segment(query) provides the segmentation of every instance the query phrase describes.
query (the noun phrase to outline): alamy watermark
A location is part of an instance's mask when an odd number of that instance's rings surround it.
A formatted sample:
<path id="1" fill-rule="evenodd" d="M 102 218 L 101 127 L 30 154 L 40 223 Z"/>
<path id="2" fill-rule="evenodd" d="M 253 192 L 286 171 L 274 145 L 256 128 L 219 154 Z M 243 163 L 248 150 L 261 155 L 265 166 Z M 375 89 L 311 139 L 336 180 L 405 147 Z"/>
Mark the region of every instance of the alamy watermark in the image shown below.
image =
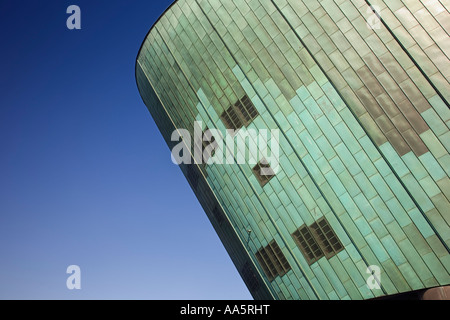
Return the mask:
<path id="1" fill-rule="evenodd" d="M 380 7 L 375 5 L 372 5 L 367 8 L 367 12 L 365 12 L 369 15 L 367 19 L 367 27 L 372 30 L 380 30 L 382 26 L 382 24 L 380 12 Z"/>
<path id="2" fill-rule="evenodd" d="M 173 132 L 171 138 L 171 142 L 179 142 L 172 150 L 172 160 L 176 165 L 187 164 L 205 164 L 209 165 L 216 164 L 222 165 L 243 164 L 255 165 L 259 163 L 270 165 L 270 168 L 264 166 L 261 170 L 261 175 L 272 175 L 277 173 L 279 169 L 279 153 L 280 149 L 279 145 L 280 131 L 277 129 L 250 129 L 242 128 L 238 130 L 228 129 L 225 132 L 218 129 L 208 129 L 203 132 L 201 121 L 195 121 L 194 126 L 194 136 L 192 137 L 191 132 L 186 129 L 178 129 Z"/>
<path id="3" fill-rule="evenodd" d="M 67 18 L 66 25 L 69 30 L 74 30 L 74 29 L 78 30 L 81 29 L 81 10 L 79 6 L 75 5 L 71 5 L 67 8 L 66 13 L 71 15 Z"/>
<path id="4" fill-rule="evenodd" d="M 66 273 L 71 275 L 67 278 L 66 282 L 66 285 L 69 290 L 81 290 L 81 270 L 79 266 L 77 265 L 71 265 L 67 267 Z"/>
<path id="5" fill-rule="evenodd" d="M 371 265 L 366 269 L 366 273 L 371 275 L 367 278 L 367 279 L 366 283 L 369 289 L 372 290 L 377 290 L 381 289 L 381 271 L 380 267 L 375 265 Z"/>

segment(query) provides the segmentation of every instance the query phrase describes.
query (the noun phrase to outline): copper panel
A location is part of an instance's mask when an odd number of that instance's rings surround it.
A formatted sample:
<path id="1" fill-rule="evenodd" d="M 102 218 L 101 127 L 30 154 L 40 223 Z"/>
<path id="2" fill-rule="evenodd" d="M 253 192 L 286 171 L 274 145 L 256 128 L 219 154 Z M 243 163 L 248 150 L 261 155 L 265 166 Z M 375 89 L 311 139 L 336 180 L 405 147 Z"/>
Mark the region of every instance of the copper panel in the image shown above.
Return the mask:
<path id="1" fill-rule="evenodd" d="M 284 75 L 286 79 L 292 87 L 292 88 L 296 90 L 301 87 L 303 83 L 302 82 L 294 70 L 289 64 L 285 64 L 285 65 L 281 67 L 281 70 Z"/>
<path id="2" fill-rule="evenodd" d="M 316 55 L 317 60 L 319 61 L 321 66 L 325 72 L 329 71 L 330 70 L 334 67 L 334 65 L 331 61 L 327 54 L 323 51 L 325 50 L 320 50 Z"/>
<path id="3" fill-rule="evenodd" d="M 396 87 L 398 88 L 392 88 L 388 93 L 389 95 L 396 104 L 398 104 L 402 102 L 406 97 L 402 90 L 401 91 L 400 87 Z"/>
<path id="4" fill-rule="evenodd" d="M 351 47 L 351 45 L 350 44 L 342 32 L 338 30 L 330 36 L 334 43 L 342 53 L 344 51 Z"/>
<path id="5" fill-rule="evenodd" d="M 314 82 L 314 79 L 307 68 L 303 63 L 302 65 L 301 65 L 295 70 L 296 74 L 297 74 L 304 85 L 307 86 L 313 82 Z"/>
<path id="6" fill-rule="evenodd" d="M 384 93 L 375 98 L 377 101 L 386 114 L 391 118 L 392 118 L 396 116 L 401 113 L 400 112 L 397 106 L 388 95 L 387 93 Z"/>
<path id="7" fill-rule="evenodd" d="M 420 68 L 429 76 L 439 71 L 422 49 L 416 44 L 415 45 L 410 48 L 409 47 L 409 52 L 414 58 L 418 63 Z"/>
<path id="8" fill-rule="evenodd" d="M 362 67 L 367 68 L 365 69 L 369 70 L 362 59 L 361 58 L 354 48 L 350 48 L 343 52 L 344 57 L 346 58 L 349 63 L 350 66 L 355 70 L 356 70 Z"/>
<path id="9" fill-rule="evenodd" d="M 430 58 L 437 67 L 444 77 L 448 79 L 449 75 L 449 70 L 448 66 L 449 64 L 449 60 L 444 54 L 441 50 L 442 49 L 438 48 L 436 44 L 434 44 L 424 50 L 425 52 Z"/>
<path id="10" fill-rule="evenodd" d="M 325 15 L 318 19 L 322 27 L 323 27 L 327 34 L 331 34 L 339 29 L 334 21 L 331 19 L 329 15 Z"/>
<path id="11" fill-rule="evenodd" d="M 413 102 L 414 106 L 416 106 L 417 110 L 421 113 L 431 108 L 431 106 L 414 84 L 413 85 L 412 81 L 409 79 L 400 84 L 401 87 L 409 99 Z"/>
<path id="12" fill-rule="evenodd" d="M 384 88 L 388 94 L 392 94 L 396 93 L 399 89 L 399 87 L 398 85 L 389 74 L 388 72 L 384 72 L 376 77 L 378 80 Z"/>
<path id="13" fill-rule="evenodd" d="M 383 134 L 374 121 L 367 112 L 365 114 L 359 117 L 359 119 L 361 123 L 368 133 L 368 134 L 373 140 L 377 146 L 380 146 L 386 142 L 387 140 L 386 136 Z"/>
<path id="14" fill-rule="evenodd" d="M 352 90 L 347 86 L 340 90 L 341 96 L 342 94 L 343 99 L 355 114 L 355 115 L 359 117 L 361 115 L 366 113 L 367 112 L 366 108 L 362 105 L 358 98 Z"/>
<path id="15" fill-rule="evenodd" d="M 419 70 L 416 68 L 412 68 L 408 70 L 409 74 L 414 81 L 415 85 L 416 85 L 427 100 L 435 96 L 436 92 L 425 77 L 423 77 Z"/>
<path id="16" fill-rule="evenodd" d="M 441 28 L 437 28 L 433 30 L 429 32 L 429 33 L 439 46 L 441 46 L 443 51 L 448 55 L 447 50 L 448 52 L 448 48 L 445 48 L 445 46 L 448 40 L 448 36 L 446 32 Z"/>
<path id="17" fill-rule="evenodd" d="M 264 83 L 269 79 L 270 79 L 270 76 L 266 69 L 266 68 L 263 64 L 260 59 L 254 59 L 251 64 L 253 68 L 256 72 L 257 74 L 259 79 Z"/>
<path id="18" fill-rule="evenodd" d="M 409 122 L 408 122 L 403 114 L 399 113 L 398 115 L 390 119 L 392 121 L 394 126 L 400 131 L 398 132 L 403 132 L 411 128 L 411 126 Z"/>
<path id="19" fill-rule="evenodd" d="M 392 124 L 392 123 L 385 114 L 383 114 L 375 120 L 375 121 L 382 131 L 382 132 L 386 133 L 395 128 L 394 127 Z"/>
<path id="20" fill-rule="evenodd" d="M 339 50 L 336 50 L 330 54 L 329 57 L 331 61 L 338 70 L 343 71 L 349 68 L 349 64 L 343 55 Z"/>
<path id="21" fill-rule="evenodd" d="M 353 90 L 357 90 L 365 85 L 357 75 L 353 69 L 349 67 L 344 72 L 343 70 L 342 75 L 349 85 Z"/>
<path id="22" fill-rule="evenodd" d="M 415 154 L 418 157 L 424 154 L 429 151 L 425 144 L 423 142 L 417 134 L 411 129 L 408 130 L 402 133 L 402 135 L 405 139 Z"/>
<path id="23" fill-rule="evenodd" d="M 411 35 L 407 32 L 403 26 L 398 26 L 397 28 L 393 29 L 393 31 L 395 35 L 400 41 L 405 48 L 410 49 L 412 45 L 413 46 L 415 42 Z"/>
<path id="24" fill-rule="evenodd" d="M 386 136 L 389 141 L 400 156 L 402 156 L 406 154 L 411 151 L 411 149 L 404 139 L 398 132 L 396 129 L 394 129 L 387 133 L 386 132 Z"/>
<path id="25" fill-rule="evenodd" d="M 335 86 L 338 91 L 339 91 L 345 87 L 347 86 L 347 84 L 343 78 L 340 72 L 334 67 L 332 69 L 327 72 L 327 74 L 331 81 Z"/>
<path id="26" fill-rule="evenodd" d="M 411 103 L 409 100 L 405 99 L 402 103 L 398 104 L 398 106 L 402 113 L 406 118 L 411 125 L 418 134 L 421 134 L 426 131 L 429 130 L 429 126 L 427 124 Z"/>
<path id="27" fill-rule="evenodd" d="M 267 69 L 275 82 L 275 83 L 279 85 L 281 82 L 281 81 L 285 80 L 285 78 L 282 72 L 276 64 L 274 64 L 267 68 Z"/>
<path id="28" fill-rule="evenodd" d="M 375 75 L 376 76 L 385 71 L 385 69 L 378 59 L 373 53 L 368 53 L 363 59 L 366 63 L 369 68 Z"/>
<path id="29" fill-rule="evenodd" d="M 450 19 L 448 19 L 449 16 L 448 11 L 443 11 L 435 16 L 436 20 L 440 23 L 444 30 L 448 33 L 450 33 Z"/>
<path id="30" fill-rule="evenodd" d="M 403 24 L 404 28 L 409 29 L 413 28 L 418 23 L 414 16 L 411 13 L 408 8 L 403 6 L 404 7 L 402 7 L 394 12 L 394 13 L 399 20 Z"/>
<path id="31" fill-rule="evenodd" d="M 437 0 L 434 0 L 434 3 L 428 3 L 430 4 L 425 3 L 430 1 L 427 1 L 423 2 L 429 7 L 427 8 L 422 8 L 416 11 L 414 14 L 416 18 L 423 26 L 425 30 L 432 30 L 436 28 L 440 28 L 440 26 L 430 13 L 431 12 L 427 11 L 433 8 L 436 8 L 437 4 Z"/>
<path id="32" fill-rule="evenodd" d="M 399 83 L 403 81 L 408 78 L 408 76 L 404 70 L 399 64 L 390 52 L 387 52 L 381 56 L 380 60 L 392 76 L 397 83 Z"/>
<path id="33" fill-rule="evenodd" d="M 373 95 L 376 96 L 383 93 L 385 91 L 384 90 L 377 79 L 374 76 L 367 67 L 368 66 L 364 66 L 362 67 L 356 71 L 357 73 L 361 78 L 364 83 Z"/>
<path id="34" fill-rule="evenodd" d="M 356 93 L 365 108 L 374 119 L 375 119 L 384 114 L 383 110 L 380 107 L 377 102 L 370 93 L 365 86 L 361 88 Z"/>
<path id="35" fill-rule="evenodd" d="M 438 72 L 429 77 L 432 83 L 433 83 L 444 97 L 446 100 L 450 101 L 450 95 L 449 86 L 449 82 Z"/>
<path id="36" fill-rule="evenodd" d="M 445 287 L 440 287 L 429 289 L 424 292 L 422 296 L 422 300 L 450 300 L 450 286 L 443 286 Z"/>
<path id="37" fill-rule="evenodd" d="M 414 38 L 419 45 L 422 49 L 426 48 L 433 44 L 434 42 L 428 34 L 423 28 L 421 25 L 417 25 L 409 31 L 413 36 L 414 34 Z"/>
<path id="38" fill-rule="evenodd" d="M 319 44 L 316 40 L 314 36 L 310 34 L 307 35 L 307 36 L 303 38 L 303 40 L 305 44 L 306 45 L 313 56 L 320 50 L 321 50 L 321 46 Z"/>
<path id="39" fill-rule="evenodd" d="M 365 38 L 365 40 L 370 49 L 374 51 L 375 55 L 382 55 L 386 53 L 387 52 L 386 45 L 386 44 L 381 41 L 379 37 L 375 34 L 373 34 L 370 36 Z M 379 32 L 382 32 L 383 30 L 384 29 L 380 29 Z"/>
<path id="40" fill-rule="evenodd" d="M 278 83 L 278 85 L 280 90 L 286 99 L 289 101 L 295 96 L 298 94 L 296 92 L 286 78 L 282 80 Z"/>

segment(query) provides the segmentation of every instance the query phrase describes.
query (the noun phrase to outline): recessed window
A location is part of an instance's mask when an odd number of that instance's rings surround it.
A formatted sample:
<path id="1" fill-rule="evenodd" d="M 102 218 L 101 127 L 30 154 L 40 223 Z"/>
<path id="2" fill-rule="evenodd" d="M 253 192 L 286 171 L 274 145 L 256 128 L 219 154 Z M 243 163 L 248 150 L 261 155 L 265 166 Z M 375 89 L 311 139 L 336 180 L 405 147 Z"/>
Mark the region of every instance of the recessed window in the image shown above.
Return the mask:
<path id="1" fill-rule="evenodd" d="M 233 106 L 231 106 L 222 114 L 221 118 L 225 125 L 227 129 L 230 129 L 237 130 L 243 127 L 243 126 L 242 122 Z"/>
<path id="2" fill-rule="evenodd" d="M 272 250 L 268 252 L 273 252 L 275 256 L 274 255 L 275 261 L 279 262 L 276 265 L 281 267 L 280 275 L 283 275 L 288 272 L 291 268 L 286 258 L 278 245 L 275 241 L 272 241 L 269 245 Z"/>
<path id="3" fill-rule="evenodd" d="M 322 250 L 328 259 L 333 256 L 343 249 L 343 247 L 336 235 L 326 220 L 324 218 L 314 223 L 310 228 L 314 236 L 317 240 Z"/>
<path id="4" fill-rule="evenodd" d="M 324 256 L 324 254 L 315 239 L 312 235 L 307 226 L 303 226 L 296 231 L 292 236 L 305 257 L 309 264 L 311 264 L 315 262 L 319 259 Z"/>
<path id="5" fill-rule="evenodd" d="M 245 126 L 249 125 L 259 114 L 255 107 L 247 95 L 245 95 L 242 99 L 238 101 L 235 105 L 236 110 L 237 110 L 241 117 Z"/>
<path id="6" fill-rule="evenodd" d="M 323 218 L 314 223 L 309 227 L 303 226 L 293 233 L 292 236 L 309 264 L 312 264 L 324 256 L 329 259 L 344 248 L 326 219 Z"/>
<path id="7" fill-rule="evenodd" d="M 268 163 L 267 160 L 264 159 L 256 165 L 252 170 L 259 182 L 262 187 L 268 183 L 275 175 L 274 171 L 273 170 Z"/>
<path id="8" fill-rule="evenodd" d="M 228 130 L 229 129 L 237 130 L 250 124 L 259 114 L 257 110 L 247 95 L 245 95 L 233 105 L 228 108 L 227 110 L 222 113 L 221 118 Z"/>
<path id="9" fill-rule="evenodd" d="M 269 281 L 273 281 L 277 276 L 282 276 L 286 274 L 291 268 L 288 262 L 275 240 L 273 240 L 269 245 L 261 249 L 256 253 L 256 257 L 264 272 L 269 280 Z"/>

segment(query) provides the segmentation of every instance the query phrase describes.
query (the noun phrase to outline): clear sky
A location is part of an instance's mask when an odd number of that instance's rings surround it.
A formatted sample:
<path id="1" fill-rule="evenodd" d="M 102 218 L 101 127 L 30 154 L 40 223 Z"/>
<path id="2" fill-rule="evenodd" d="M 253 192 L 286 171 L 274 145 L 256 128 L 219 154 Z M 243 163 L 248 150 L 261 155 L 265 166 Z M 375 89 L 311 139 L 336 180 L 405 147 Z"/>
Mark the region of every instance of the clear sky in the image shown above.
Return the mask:
<path id="1" fill-rule="evenodd" d="M 134 78 L 135 58 L 148 30 L 173 0 L 113 0 L 34 1 L 0 0 L 0 90 L 0 299 L 252 299 L 249 293 L 179 168 L 171 162 L 170 152 L 139 95 Z M 68 290 L 66 285 L 68 265 L 78 265 L 81 269 L 81 290 Z M 68 5 L 78 5 L 81 9 L 81 30 L 67 30 Z"/>

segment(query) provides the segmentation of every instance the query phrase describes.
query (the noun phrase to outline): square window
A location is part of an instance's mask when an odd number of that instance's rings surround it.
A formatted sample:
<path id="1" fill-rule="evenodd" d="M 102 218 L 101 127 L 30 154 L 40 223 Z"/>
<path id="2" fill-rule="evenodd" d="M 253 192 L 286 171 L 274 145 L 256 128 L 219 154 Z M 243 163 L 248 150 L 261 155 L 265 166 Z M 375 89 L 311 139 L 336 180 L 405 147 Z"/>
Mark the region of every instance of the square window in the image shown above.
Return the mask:
<path id="1" fill-rule="evenodd" d="M 282 276 L 286 274 L 291 268 L 286 258 L 279 247 L 274 239 L 270 244 L 265 247 L 260 249 L 256 254 L 256 257 L 264 272 L 270 281 L 272 281 L 278 276 Z"/>
<path id="2" fill-rule="evenodd" d="M 325 255 L 329 258 L 333 256 L 343 249 L 343 247 L 339 240 L 327 221 L 323 218 L 313 224 L 310 228 L 319 245 L 322 249 Z"/>
<path id="3" fill-rule="evenodd" d="M 292 235 L 295 241 L 302 252 L 308 263 L 308 264 L 312 264 L 324 256 L 324 254 L 313 236 L 307 226 L 303 226 L 293 233 Z"/>
<path id="4" fill-rule="evenodd" d="M 262 188 L 263 187 L 275 176 L 275 174 L 273 170 L 268 163 L 267 160 L 263 159 L 252 169 L 253 172 L 257 178 Z"/>
<path id="5" fill-rule="evenodd" d="M 253 103 L 251 101 L 249 97 L 245 95 L 233 105 L 228 108 L 227 110 L 222 113 L 221 118 L 223 122 L 228 129 L 238 130 L 245 126 L 248 126 L 259 114 Z"/>
<path id="6" fill-rule="evenodd" d="M 237 130 L 243 127 L 241 120 L 238 115 L 233 106 L 230 106 L 221 116 L 221 118 L 225 125 L 227 129 L 230 129 Z"/>
<path id="7" fill-rule="evenodd" d="M 335 255 L 344 248 L 334 232 L 326 219 L 323 218 L 314 223 L 309 227 L 303 226 L 293 233 L 292 236 L 306 259 L 310 265 L 317 261 L 324 256 L 328 259 Z"/>

